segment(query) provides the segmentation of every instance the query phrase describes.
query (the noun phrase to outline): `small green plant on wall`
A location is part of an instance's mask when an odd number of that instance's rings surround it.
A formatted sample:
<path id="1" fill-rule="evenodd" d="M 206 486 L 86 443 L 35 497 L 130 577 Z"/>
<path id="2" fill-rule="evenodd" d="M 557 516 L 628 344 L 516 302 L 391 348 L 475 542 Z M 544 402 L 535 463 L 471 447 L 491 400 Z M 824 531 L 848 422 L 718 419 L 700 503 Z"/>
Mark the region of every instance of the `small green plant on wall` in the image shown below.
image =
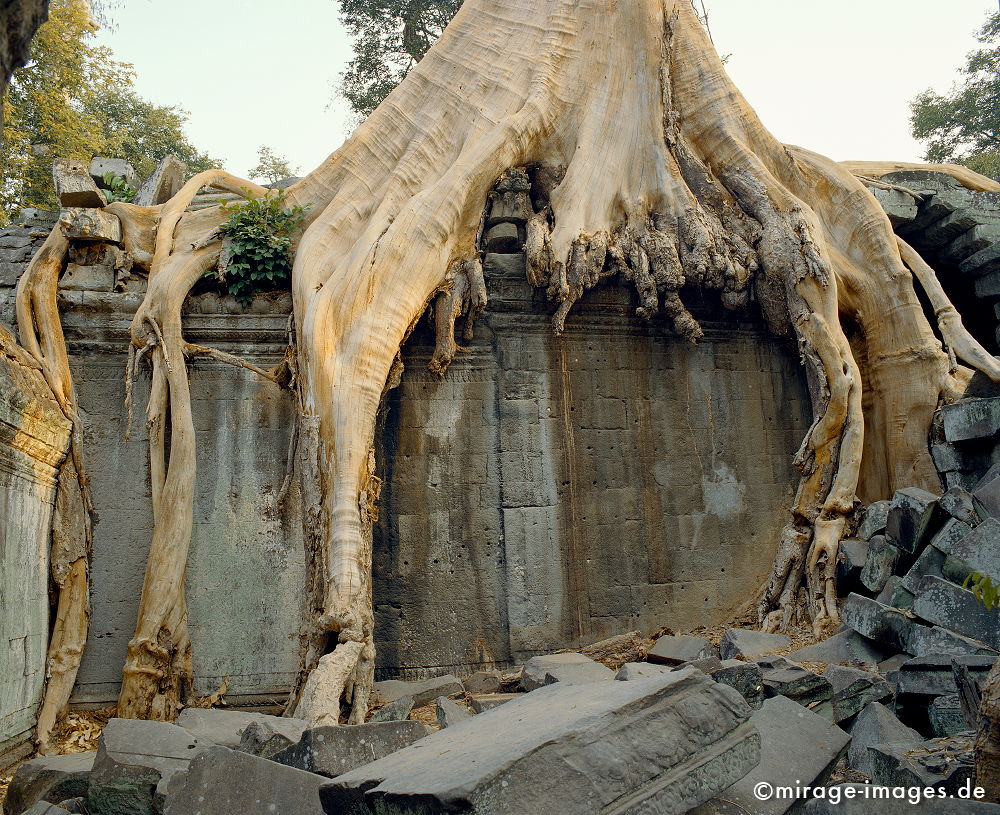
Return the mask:
<path id="1" fill-rule="evenodd" d="M 975 573 L 966 578 L 963 585 L 964 588 L 970 588 L 978 601 L 988 609 L 992 609 L 1000 606 L 1000 589 L 989 576 L 979 573 Z"/>
<path id="2" fill-rule="evenodd" d="M 216 276 L 224 285 L 228 293 L 236 297 L 243 306 L 248 305 L 255 294 L 284 287 L 291 274 L 291 247 L 296 233 L 300 227 L 307 208 L 298 205 L 287 207 L 286 194 L 279 190 L 260 198 L 252 198 L 247 191 L 247 200 L 222 205 L 221 210 L 229 218 L 219 229 L 225 240 Z"/>
<path id="3" fill-rule="evenodd" d="M 106 198 L 109 203 L 118 201 L 129 203 L 133 202 L 137 194 L 137 189 L 128 184 L 123 177 L 113 172 L 109 171 L 104 173 L 102 177 L 106 188 L 104 192 Z"/>

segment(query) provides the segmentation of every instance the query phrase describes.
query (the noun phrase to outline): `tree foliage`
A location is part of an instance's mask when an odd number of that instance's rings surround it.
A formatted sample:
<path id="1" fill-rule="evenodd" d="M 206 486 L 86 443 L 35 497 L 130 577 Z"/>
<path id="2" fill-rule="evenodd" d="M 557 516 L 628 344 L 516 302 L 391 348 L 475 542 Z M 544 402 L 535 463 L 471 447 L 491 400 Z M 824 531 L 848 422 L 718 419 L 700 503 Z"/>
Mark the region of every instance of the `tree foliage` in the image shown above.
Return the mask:
<path id="1" fill-rule="evenodd" d="M 978 172 L 991 177 L 1000 176 L 1000 13 L 993 13 L 977 35 L 984 47 L 970 53 L 960 71 L 961 78 L 949 93 L 941 95 L 929 88 L 913 100 L 911 121 L 914 138 L 927 143 L 926 160 L 934 162 L 953 162 L 963 164 Z"/>
<path id="2" fill-rule="evenodd" d="M 253 180 L 260 180 L 267 184 L 274 184 L 280 181 L 294 177 L 299 170 L 298 166 L 293 168 L 286 157 L 278 155 L 269 146 L 261 146 L 258 150 L 258 165 L 249 172 L 249 178 Z"/>
<path id="3" fill-rule="evenodd" d="M 419 62 L 443 31 L 461 5 L 463 0 L 340 0 L 341 20 L 355 40 L 354 56 L 343 76 L 340 90 L 355 111 L 363 117 L 368 116 L 402 80 L 413 66 Z"/>
<path id="4" fill-rule="evenodd" d="M 88 161 L 96 154 L 128 159 L 140 175 L 151 173 L 160 159 L 172 152 L 188 163 L 193 173 L 217 165 L 215 161 L 196 150 L 182 133 L 187 114 L 176 107 L 157 106 L 141 98 L 133 89 L 135 74 L 131 65 L 116 61 L 110 49 L 92 43 L 98 27 L 88 0 L 51 0 L 49 21 L 40 27 L 33 42 L 29 63 L 12 76 L 0 155 L 0 212 L 9 212 L 23 206 L 52 207 L 54 203 L 50 165 L 56 156 Z"/>

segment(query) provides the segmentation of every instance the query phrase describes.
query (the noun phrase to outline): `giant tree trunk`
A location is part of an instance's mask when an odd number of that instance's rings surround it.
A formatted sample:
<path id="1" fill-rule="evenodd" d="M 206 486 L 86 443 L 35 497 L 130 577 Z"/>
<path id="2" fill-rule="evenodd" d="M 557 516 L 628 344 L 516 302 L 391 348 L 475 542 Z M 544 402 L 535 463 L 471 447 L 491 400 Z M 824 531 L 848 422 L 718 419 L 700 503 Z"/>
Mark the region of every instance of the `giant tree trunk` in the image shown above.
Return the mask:
<path id="1" fill-rule="evenodd" d="M 994 665 L 984 684 L 980 705 L 980 723 L 976 743 L 976 784 L 985 790 L 987 801 L 1000 803 L 1000 659 Z"/>
<path id="2" fill-rule="evenodd" d="M 456 349 L 454 323 L 463 313 L 473 318 L 485 305 L 479 237 L 488 194 L 507 169 L 520 167 L 532 173 L 537 211 L 528 226 L 528 277 L 556 302 L 555 331 L 584 290 L 617 273 L 637 288 L 641 314 L 696 342 L 702 331 L 680 298 L 684 285 L 716 290 L 730 309 L 755 300 L 773 332 L 796 338 L 812 386 L 815 420 L 796 458 L 802 479 L 759 610 L 769 628 L 788 624 L 804 610 L 818 629 L 837 623 L 834 580 L 837 550 L 864 471 L 867 493 L 886 494 L 899 486 L 936 484 L 926 439 L 938 403 L 960 392 L 970 372 L 956 365 L 949 352 L 1000 380 L 997 363 L 968 336 L 932 273 L 897 239 L 876 200 L 849 170 L 811 152 L 781 145 L 767 132 L 729 79 L 688 0 L 640 0 L 611 4 L 589 0 L 468 0 L 433 49 L 343 147 L 288 192 L 293 203 L 313 205 L 295 257 L 293 277 L 299 417 L 297 472 L 306 495 L 315 624 L 303 653 L 306 680 L 296 691 L 297 713 L 316 722 L 362 721 L 373 679 L 374 654 L 371 597 L 371 521 L 379 492 L 373 461 L 375 419 L 384 390 L 398 382 L 400 345 L 432 303 L 439 337 L 431 368 L 443 375 Z M 155 527 L 136 637 L 130 646 L 119 714 L 170 718 L 191 680 L 183 589 L 195 472 L 192 428 L 179 312 L 185 294 L 219 255 L 219 210 L 183 211 L 203 183 L 234 190 L 248 184 L 212 172 L 192 180 L 172 202 L 152 210 L 116 203 L 134 256 L 150 260 L 148 295 L 133 324 L 133 343 L 154 362 L 150 410 Z M 914 289 L 915 274 L 935 304 L 946 351 L 929 325 Z M 858 327 L 857 358 L 840 323 L 843 317 Z M 862 383 L 872 391 L 874 410 L 863 416 Z M 164 458 L 169 417 L 169 461 Z"/>

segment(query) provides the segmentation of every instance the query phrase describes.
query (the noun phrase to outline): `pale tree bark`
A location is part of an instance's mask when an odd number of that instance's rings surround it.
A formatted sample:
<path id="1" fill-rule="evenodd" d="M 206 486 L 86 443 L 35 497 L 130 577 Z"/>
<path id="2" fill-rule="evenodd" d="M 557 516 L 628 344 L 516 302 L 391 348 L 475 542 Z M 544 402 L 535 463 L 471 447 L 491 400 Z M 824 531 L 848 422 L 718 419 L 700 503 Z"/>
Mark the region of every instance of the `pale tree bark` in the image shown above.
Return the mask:
<path id="1" fill-rule="evenodd" d="M 312 205 L 295 256 L 293 279 L 296 350 L 291 366 L 298 407 L 296 471 L 305 501 L 313 628 L 304 642 L 302 679 L 293 693 L 292 708 L 313 722 L 362 722 L 373 682 L 372 527 L 379 491 L 373 456 L 376 415 L 386 389 L 398 383 L 400 346 L 432 304 L 439 343 L 430 366 L 443 376 L 457 349 L 455 321 L 474 318 L 487 304 L 479 241 L 487 198 L 506 171 L 519 167 L 533 178 L 536 212 L 527 229 L 527 276 L 555 302 L 554 329 L 560 332 L 575 300 L 603 279 L 618 274 L 637 290 L 642 315 L 695 342 L 703 332 L 680 298 L 684 285 L 716 291 L 730 309 L 756 301 L 773 332 L 796 339 L 811 382 L 815 418 L 796 459 L 802 480 L 758 611 L 766 628 L 788 626 L 805 613 L 817 630 L 836 625 L 836 551 L 859 492 L 880 497 L 901 486 L 937 484 L 926 441 L 936 405 L 961 393 L 971 372 L 957 358 L 999 380 L 996 362 L 964 331 L 931 272 L 895 240 L 887 217 L 855 173 L 879 174 L 878 166 L 844 167 L 807 151 L 778 144 L 731 82 L 688 0 L 641 0 L 615 4 L 586 0 L 468 0 L 437 44 L 345 145 L 287 192 L 292 203 Z M 150 287 L 133 325 L 134 358 L 150 356 L 154 370 L 149 412 L 155 529 L 135 639 L 130 644 L 119 715 L 170 718 L 189 690 L 191 670 L 183 587 L 191 526 L 195 457 L 180 311 L 184 296 L 220 254 L 219 209 L 184 212 L 199 186 L 262 189 L 214 171 L 195 178 L 162 208 L 108 207 L 123 220 L 130 253 L 150 262 Z M 914 273 L 935 303 L 953 358 L 936 338 L 914 290 Z M 168 416 L 170 461 L 164 459 Z"/>
<path id="2" fill-rule="evenodd" d="M 1000 659 L 994 665 L 984 684 L 980 705 L 980 723 L 976 741 L 976 784 L 984 789 L 986 793 L 985 800 L 1000 803 Z"/>

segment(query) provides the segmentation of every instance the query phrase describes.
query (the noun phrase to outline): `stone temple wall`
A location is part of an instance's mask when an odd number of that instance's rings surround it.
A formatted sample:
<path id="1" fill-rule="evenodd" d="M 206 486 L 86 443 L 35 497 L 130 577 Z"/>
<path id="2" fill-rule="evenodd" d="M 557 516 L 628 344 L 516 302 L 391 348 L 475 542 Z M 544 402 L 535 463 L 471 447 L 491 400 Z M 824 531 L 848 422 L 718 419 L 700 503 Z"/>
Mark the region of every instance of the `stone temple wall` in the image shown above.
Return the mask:
<path id="1" fill-rule="evenodd" d="M 19 363 L 12 336 L 0 326 L 0 519 L 0 643 L 0 769 L 31 751 L 32 732 L 43 689 L 49 629 L 49 535 L 57 472 L 69 442 L 70 425 L 50 396 L 41 374 Z"/>

